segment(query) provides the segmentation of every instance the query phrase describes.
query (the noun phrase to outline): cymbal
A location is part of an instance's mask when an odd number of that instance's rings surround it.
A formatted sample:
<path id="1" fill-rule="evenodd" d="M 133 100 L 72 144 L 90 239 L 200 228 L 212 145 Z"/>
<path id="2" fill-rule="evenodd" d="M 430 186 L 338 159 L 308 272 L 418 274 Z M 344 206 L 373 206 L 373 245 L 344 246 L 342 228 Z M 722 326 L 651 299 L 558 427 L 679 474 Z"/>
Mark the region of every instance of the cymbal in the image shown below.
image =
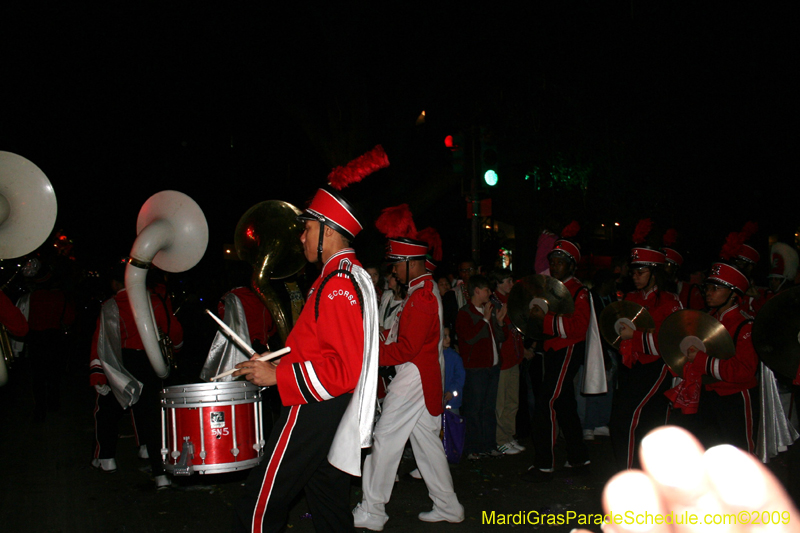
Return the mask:
<path id="1" fill-rule="evenodd" d="M 676 375 L 683 376 L 683 368 L 688 359 L 685 353 L 690 346 L 694 346 L 709 355 L 719 359 L 727 359 L 735 356 L 735 346 L 732 338 L 723 324 L 708 314 L 697 310 L 684 309 L 675 312 L 668 316 L 662 323 L 657 336 L 658 348 L 665 362 Z"/>
<path id="2" fill-rule="evenodd" d="M 653 319 L 649 312 L 642 306 L 634 302 L 626 300 L 622 300 L 610 304 L 604 308 L 599 317 L 599 329 L 601 334 L 606 341 L 615 348 L 618 349 L 621 341 L 619 334 L 619 327 L 622 323 L 626 323 L 635 330 L 645 330 L 655 328 L 655 324 Z"/>
<path id="3" fill-rule="evenodd" d="M 766 302 L 758 314 L 752 327 L 753 344 L 761 360 L 774 371 L 779 373 L 791 379 L 795 379 L 800 363 L 800 286 L 781 292 Z"/>
<path id="4" fill-rule="evenodd" d="M 563 283 L 552 277 L 536 274 L 521 279 L 511 289 L 508 300 L 508 315 L 514 327 L 525 336 L 537 340 L 542 340 L 548 336 L 543 333 L 543 322 L 530 317 L 530 310 L 535 300 L 545 304 L 549 311 L 558 314 L 569 314 L 574 312 L 574 302 L 572 296 Z"/>

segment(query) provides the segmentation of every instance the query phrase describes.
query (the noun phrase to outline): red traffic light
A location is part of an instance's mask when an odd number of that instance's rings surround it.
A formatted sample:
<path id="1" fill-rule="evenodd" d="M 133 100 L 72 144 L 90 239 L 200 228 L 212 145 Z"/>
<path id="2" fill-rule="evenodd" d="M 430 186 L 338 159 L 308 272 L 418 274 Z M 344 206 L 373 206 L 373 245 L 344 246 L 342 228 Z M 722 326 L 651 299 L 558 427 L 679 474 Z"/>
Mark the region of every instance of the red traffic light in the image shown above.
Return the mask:
<path id="1" fill-rule="evenodd" d="M 446 147 L 450 148 L 454 148 L 454 143 L 453 136 L 448 134 L 445 138 L 444 143 Z"/>

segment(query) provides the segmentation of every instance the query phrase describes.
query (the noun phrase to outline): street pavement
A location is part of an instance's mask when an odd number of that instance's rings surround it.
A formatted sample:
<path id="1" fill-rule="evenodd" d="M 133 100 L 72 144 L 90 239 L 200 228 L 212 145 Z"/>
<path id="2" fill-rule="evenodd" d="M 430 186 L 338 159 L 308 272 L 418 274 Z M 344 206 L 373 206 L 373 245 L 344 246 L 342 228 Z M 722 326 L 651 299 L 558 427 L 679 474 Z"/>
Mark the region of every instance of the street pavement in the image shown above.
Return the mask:
<path id="1" fill-rule="evenodd" d="M 9 384 L 0 389 L 0 402 L 6 415 L 0 428 L 0 449 L 3 467 L 0 482 L 0 531 L 5 533 L 94 532 L 98 533 L 221 532 L 230 531 L 233 503 L 241 493 L 248 471 L 172 478 L 174 486 L 157 492 L 144 460 L 139 459 L 127 416 L 120 427 L 116 474 L 105 474 L 89 466 L 94 443 L 93 411 L 94 393 L 82 368 L 67 371 L 62 382 L 62 401 L 58 411 L 49 412 L 43 422 L 33 422 L 33 392 L 36 382 L 24 365 L 11 371 Z M 588 443 L 593 464 L 588 475 L 576 476 L 567 468 L 558 469 L 549 484 L 529 484 L 518 477 L 532 463 L 532 446 L 529 439 L 521 439 L 528 449 L 517 455 L 461 462 L 451 466 L 456 492 L 467 513 L 462 524 L 430 524 L 419 521 L 416 515 L 432 507 L 424 484 L 407 476 L 414 464 L 404 458 L 387 512 L 390 517 L 384 531 L 431 531 L 468 532 L 510 528 L 566 533 L 579 526 L 579 517 L 601 513 L 602 486 L 614 473 L 609 438 L 599 437 Z M 302 495 L 288 512 L 287 532 L 315 531 Z M 769 464 L 786 484 L 792 487 L 789 473 L 797 471 L 791 450 Z M 361 499 L 360 480 L 354 477 L 350 494 L 353 506 Z M 553 525 L 530 523 L 537 521 L 563 521 L 569 518 L 570 522 Z M 558 447 L 557 463 L 563 465 L 562 446 Z M 528 523 L 513 524 L 524 516 Z M 600 532 L 599 526 L 591 525 L 589 529 Z M 511 524 L 498 525 L 503 519 Z"/>

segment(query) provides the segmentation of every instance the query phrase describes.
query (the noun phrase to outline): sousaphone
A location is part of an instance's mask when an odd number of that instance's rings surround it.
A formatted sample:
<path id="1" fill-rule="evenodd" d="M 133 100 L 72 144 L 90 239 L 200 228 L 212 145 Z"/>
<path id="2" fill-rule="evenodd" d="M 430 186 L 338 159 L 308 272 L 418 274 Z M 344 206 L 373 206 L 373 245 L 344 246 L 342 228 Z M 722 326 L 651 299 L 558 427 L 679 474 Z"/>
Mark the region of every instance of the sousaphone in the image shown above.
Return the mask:
<path id="1" fill-rule="evenodd" d="M 35 250 L 45 242 L 54 226 L 57 214 L 57 201 L 52 185 L 46 176 L 35 164 L 21 156 L 0 150 L 0 259 L 11 259 L 21 257 Z M 8 366 L 14 360 L 4 326 L 0 326 L 0 387 L 8 381 Z"/>
<path id="2" fill-rule="evenodd" d="M 188 270 L 197 264 L 204 255 L 208 241 L 208 226 L 202 210 L 191 198 L 180 192 L 167 190 L 157 193 L 149 198 L 140 210 L 137 221 L 137 237 L 133 245 L 125 274 L 125 283 L 136 325 L 151 364 L 157 375 L 162 379 L 168 376 L 170 368 L 165 362 L 161 351 L 159 334 L 146 285 L 146 275 L 151 263 L 164 271 L 176 273 Z"/>
<path id="3" fill-rule="evenodd" d="M 708 314 L 697 310 L 684 309 L 675 312 L 668 316 L 662 323 L 657 336 L 658 348 L 664 361 L 677 376 L 683 377 L 683 368 L 688 360 L 687 352 L 689 348 L 693 346 L 711 356 L 720 359 L 729 359 L 735 355 L 735 346 L 732 338 L 723 324 Z"/>
<path id="4" fill-rule="evenodd" d="M 520 279 L 511 289 L 507 303 L 508 315 L 513 326 L 523 335 L 535 340 L 542 340 L 547 337 L 543 331 L 543 322 L 532 317 L 531 310 L 535 304 L 547 311 L 559 314 L 569 314 L 574 312 L 574 301 L 571 294 L 562 282 L 552 277 L 536 274 Z"/>
<path id="5" fill-rule="evenodd" d="M 626 324 L 634 330 L 651 330 L 655 328 L 655 324 L 653 319 L 649 312 L 642 306 L 634 302 L 626 300 L 622 300 L 610 304 L 604 308 L 599 317 L 599 330 L 605 341 L 618 350 L 621 342 L 620 333 L 622 324 Z"/>
<path id="6" fill-rule="evenodd" d="M 303 247 L 299 237 L 303 230 L 303 223 L 296 218 L 302 213 L 298 208 L 286 202 L 277 200 L 268 200 L 256 204 L 243 214 L 237 225 L 234 236 L 234 243 L 239 258 L 253 266 L 252 288 L 270 312 L 276 325 L 282 345 L 287 339 L 290 329 L 285 312 L 269 280 L 280 280 L 293 275 L 300 271 L 306 263 Z"/>
<path id="7" fill-rule="evenodd" d="M 753 344 L 761 360 L 774 371 L 793 380 L 797 378 L 798 370 L 800 363 L 800 287 L 794 287 L 778 294 L 766 302 L 756 317 L 752 327 Z"/>

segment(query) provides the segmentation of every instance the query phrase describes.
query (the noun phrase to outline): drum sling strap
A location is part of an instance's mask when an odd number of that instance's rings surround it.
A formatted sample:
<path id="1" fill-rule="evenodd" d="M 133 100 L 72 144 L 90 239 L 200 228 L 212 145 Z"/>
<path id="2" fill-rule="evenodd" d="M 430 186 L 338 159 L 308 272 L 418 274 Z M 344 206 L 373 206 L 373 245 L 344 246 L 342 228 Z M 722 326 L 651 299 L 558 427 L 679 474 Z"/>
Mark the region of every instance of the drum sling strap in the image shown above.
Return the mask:
<path id="1" fill-rule="evenodd" d="M 315 320 L 318 319 L 319 313 L 319 306 L 323 288 L 328 281 L 334 276 L 338 274 L 342 274 L 349 278 L 353 284 L 360 308 L 363 317 L 363 296 L 353 274 L 348 270 L 338 269 L 333 271 L 325 277 L 317 290 L 317 293 L 315 299 Z"/>

